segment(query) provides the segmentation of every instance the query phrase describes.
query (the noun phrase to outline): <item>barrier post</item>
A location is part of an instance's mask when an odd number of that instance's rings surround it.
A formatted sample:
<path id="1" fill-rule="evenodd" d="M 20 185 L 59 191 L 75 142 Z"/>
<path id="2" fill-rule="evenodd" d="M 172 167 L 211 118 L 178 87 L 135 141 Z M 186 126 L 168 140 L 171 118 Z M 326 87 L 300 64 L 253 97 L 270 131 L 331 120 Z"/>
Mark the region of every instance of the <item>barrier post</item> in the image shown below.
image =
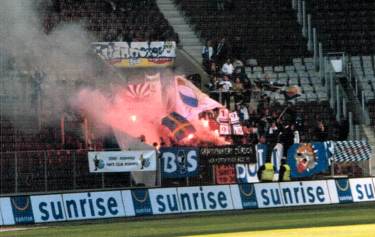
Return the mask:
<path id="1" fill-rule="evenodd" d="M 353 140 L 354 133 L 353 132 L 353 121 L 352 112 L 350 112 L 348 113 L 349 117 L 348 115 L 349 119 L 349 139 L 352 140 Z"/>
<path id="2" fill-rule="evenodd" d="M 101 186 L 103 190 L 105 187 L 105 180 L 104 173 L 101 173 Z"/>
<path id="3" fill-rule="evenodd" d="M 339 121 L 341 116 L 340 100 L 340 96 L 339 85 L 336 85 L 336 120 Z"/>
<path id="4" fill-rule="evenodd" d="M 47 161 L 47 156 L 46 151 L 43 152 L 44 156 L 44 189 L 46 193 L 48 190 L 48 176 Z"/>
<path id="5" fill-rule="evenodd" d="M 307 39 L 308 37 L 307 46 L 309 51 L 312 51 L 313 50 L 312 43 L 312 31 L 311 18 L 311 14 L 308 14 L 307 17 Z"/>
<path id="6" fill-rule="evenodd" d="M 298 0 L 292 0 L 292 9 L 296 10 L 296 6 L 297 4 L 296 1 Z"/>
<path id="7" fill-rule="evenodd" d="M 76 179 L 77 177 L 77 168 L 76 170 L 77 165 L 76 163 L 77 159 L 76 155 L 76 151 L 74 152 L 73 153 L 73 189 L 76 189 L 77 185 Z"/>
<path id="8" fill-rule="evenodd" d="M 297 22 L 300 24 L 302 24 L 302 2 L 301 0 L 297 0 Z"/>
<path id="9" fill-rule="evenodd" d="M 315 26 L 313 29 L 313 56 L 315 68 L 319 67 L 318 66 L 318 55 L 317 40 L 317 34 Z"/>
<path id="10" fill-rule="evenodd" d="M 324 74 L 323 76 L 324 70 L 324 66 L 323 49 L 322 44 L 320 41 L 318 45 L 319 61 L 319 70 L 320 80 L 322 81 Z"/>
<path id="11" fill-rule="evenodd" d="M 302 34 L 305 38 L 307 35 L 307 27 L 306 23 L 307 25 L 306 18 L 306 8 L 305 1 L 303 0 L 302 3 Z"/>
<path id="12" fill-rule="evenodd" d="M 215 165 L 212 165 L 212 175 L 213 181 L 212 179 L 213 184 L 216 184 L 216 176 L 215 169 Z"/>
<path id="13" fill-rule="evenodd" d="M 18 193 L 18 163 L 17 152 L 14 152 L 14 158 L 15 174 L 15 193 Z"/>

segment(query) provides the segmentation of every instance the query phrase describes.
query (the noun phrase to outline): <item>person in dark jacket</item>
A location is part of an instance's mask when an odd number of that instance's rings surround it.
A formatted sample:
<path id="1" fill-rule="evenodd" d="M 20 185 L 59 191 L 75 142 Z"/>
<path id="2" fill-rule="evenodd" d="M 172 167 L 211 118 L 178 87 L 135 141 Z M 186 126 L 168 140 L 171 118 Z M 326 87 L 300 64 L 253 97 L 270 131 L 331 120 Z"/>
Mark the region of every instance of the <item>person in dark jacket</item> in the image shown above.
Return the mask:
<path id="1" fill-rule="evenodd" d="M 326 141 L 328 137 L 328 132 L 326 127 L 323 123 L 322 121 L 318 121 L 317 125 L 314 130 L 314 140 L 317 141 Z"/>

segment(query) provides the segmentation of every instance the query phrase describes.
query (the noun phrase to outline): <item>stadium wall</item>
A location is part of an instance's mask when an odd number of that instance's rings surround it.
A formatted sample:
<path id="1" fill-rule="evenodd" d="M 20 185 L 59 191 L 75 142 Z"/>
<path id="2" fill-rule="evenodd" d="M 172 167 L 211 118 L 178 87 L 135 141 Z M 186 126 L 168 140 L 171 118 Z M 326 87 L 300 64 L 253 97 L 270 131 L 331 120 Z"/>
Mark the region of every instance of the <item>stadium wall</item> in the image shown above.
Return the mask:
<path id="1" fill-rule="evenodd" d="M 143 216 L 213 211 L 238 210 L 264 208 L 345 203 L 375 201 L 375 178 L 357 178 L 353 179 L 337 179 L 313 181 L 303 181 L 272 183 L 241 184 L 166 188 L 139 189 L 111 191 L 68 193 L 41 195 L 0 197 L 0 225 L 10 225 L 54 222 L 123 217 Z"/>

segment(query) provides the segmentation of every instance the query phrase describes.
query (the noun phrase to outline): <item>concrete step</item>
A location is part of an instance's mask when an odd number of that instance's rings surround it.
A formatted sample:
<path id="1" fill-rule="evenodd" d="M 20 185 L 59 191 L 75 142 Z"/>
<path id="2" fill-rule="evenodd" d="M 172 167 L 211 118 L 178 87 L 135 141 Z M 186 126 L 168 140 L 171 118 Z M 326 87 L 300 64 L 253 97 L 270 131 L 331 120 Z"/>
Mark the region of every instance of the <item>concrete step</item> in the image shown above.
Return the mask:
<path id="1" fill-rule="evenodd" d="M 162 11 L 164 16 L 167 18 L 180 17 L 184 17 L 176 10 L 164 10 Z"/>
<path id="2" fill-rule="evenodd" d="M 184 46 L 196 46 L 203 47 L 201 43 L 197 40 L 192 41 L 188 40 L 183 40 L 185 41 L 181 41 Z"/>
<path id="3" fill-rule="evenodd" d="M 184 25 L 179 25 L 173 26 L 174 30 L 177 32 L 182 32 L 186 31 L 185 32 L 189 31 L 193 32 L 193 30 L 188 26 L 190 25 L 182 24 Z"/>
<path id="4" fill-rule="evenodd" d="M 186 50 L 193 51 L 201 52 L 202 50 L 202 46 L 198 45 L 194 46 L 190 46 L 184 45 L 184 49 Z"/>
<path id="5" fill-rule="evenodd" d="M 184 18 L 182 17 L 174 17 L 172 18 L 167 18 L 170 23 L 172 26 L 177 25 L 181 25 L 186 24 Z"/>

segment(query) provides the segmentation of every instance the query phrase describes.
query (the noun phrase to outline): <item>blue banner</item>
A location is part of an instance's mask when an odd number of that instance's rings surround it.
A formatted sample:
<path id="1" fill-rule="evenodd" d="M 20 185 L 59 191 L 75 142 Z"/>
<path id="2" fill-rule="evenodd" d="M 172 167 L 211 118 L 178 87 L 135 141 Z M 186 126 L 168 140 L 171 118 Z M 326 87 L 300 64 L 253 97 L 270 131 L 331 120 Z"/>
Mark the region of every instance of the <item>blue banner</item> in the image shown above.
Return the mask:
<path id="1" fill-rule="evenodd" d="M 175 147 L 171 148 L 160 148 L 161 156 L 161 162 L 162 178 L 184 178 L 189 177 L 198 176 L 199 172 L 198 167 L 198 148 L 180 147 Z"/>
<path id="2" fill-rule="evenodd" d="M 352 203 L 353 201 L 352 193 L 351 190 L 350 186 L 349 181 L 348 179 L 338 179 L 334 181 L 336 186 L 339 202 L 342 203 Z"/>
<path id="3" fill-rule="evenodd" d="M 238 185 L 243 208 L 244 209 L 249 209 L 258 208 L 258 205 L 255 191 L 254 184 L 240 184 Z"/>
<path id="4" fill-rule="evenodd" d="M 256 155 L 258 167 L 260 167 L 264 165 L 266 161 L 268 149 L 268 145 L 266 144 L 257 144 L 256 147 Z"/>
<path id="5" fill-rule="evenodd" d="M 327 155 L 325 147 L 323 143 L 303 143 L 299 144 L 294 144 L 289 148 L 288 153 L 288 164 L 291 169 L 291 177 L 296 178 L 304 177 L 308 177 L 313 175 L 319 173 L 327 171 L 328 167 L 328 162 Z"/>
<path id="6" fill-rule="evenodd" d="M 152 215 L 153 213 L 150 198 L 149 192 L 148 189 L 134 189 L 136 190 L 131 190 L 131 194 L 134 208 L 134 212 L 136 216 L 139 216 Z"/>
<path id="7" fill-rule="evenodd" d="M 29 196 L 19 196 L 15 197 L 11 197 L 10 199 L 13 213 L 15 222 L 17 224 L 29 224 L 34 223 L 34 217 L 32 209 L 31 201 Z"/>

